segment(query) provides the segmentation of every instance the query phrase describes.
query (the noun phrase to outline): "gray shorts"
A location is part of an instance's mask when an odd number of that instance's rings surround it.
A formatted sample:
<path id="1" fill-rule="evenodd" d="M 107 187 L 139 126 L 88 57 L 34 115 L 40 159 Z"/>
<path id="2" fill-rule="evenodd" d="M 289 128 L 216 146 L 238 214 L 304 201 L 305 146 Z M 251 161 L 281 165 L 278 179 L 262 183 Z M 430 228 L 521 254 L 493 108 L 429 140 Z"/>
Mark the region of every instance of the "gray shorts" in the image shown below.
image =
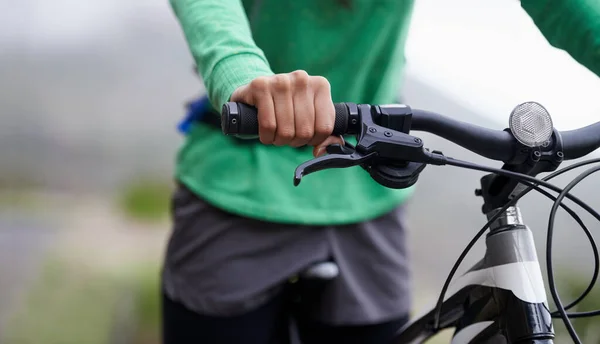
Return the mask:
<path id="1" fill-rule="evenodd" d="M 181 185 L 173 195 L 173 231 L 168 244 L 163 272 L 163 289 L 170 298 L 201 314 L 217 316 L 230 316 L 242 314 L 258 307 L 279 292 L 288 279 L 316 262 L 332 259 L 339 265 L 340 275 L 326 285 L 316 319 L 325 323 L 336 325 L 367 324 L 383 322 L 409 313 L 411 296 L 411 284 L 402 207 L 376 219 L 353 225 L 314 227 L 269 223 L 238 216 L 218 209 L 200 199 Z"/>

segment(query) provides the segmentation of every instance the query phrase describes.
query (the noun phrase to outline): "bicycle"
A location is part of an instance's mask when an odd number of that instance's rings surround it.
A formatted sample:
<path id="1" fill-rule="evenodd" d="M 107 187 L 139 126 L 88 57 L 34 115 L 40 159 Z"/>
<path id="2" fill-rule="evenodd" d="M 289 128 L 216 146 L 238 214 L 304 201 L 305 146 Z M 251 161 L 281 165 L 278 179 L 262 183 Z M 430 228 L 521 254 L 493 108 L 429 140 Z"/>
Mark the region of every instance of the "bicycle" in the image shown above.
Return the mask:
<path id="1" fill-rule="evenodd" d="M 565 312 L 580 302 L 595 285 L 600 267 L 598 251 L 592 236 L 581 220 L 562 200 L 568 198 L 600 220 L 600 215 L 583 202 L 569 193 L 572 188 L 589 175 L 600 170 L 599 166 L 588 169 L 562 190 L 547 181 L 572 169 L 600 161 L 596 159 L 577 163 L 557 171 L 562 161 L 580 158 L 600 147 L 600 122 L 575 130 L 560 132 L 553 127 L 552 120 L 545 108 L 536 102 L 527 102 L 517 106 L 510 115 L 509 129 L 494 130 L 463 122 L 429 111 L 414 109 L 402 104 L 379 105 L 335 103 L 336 115 L 333 135 L 355 135 L 357 144 L 329 145 L 326 155 L 307 161 L 296 168 L 293 184 L 298 185 L 304 176 L 324 169 L 362 166 L 378 183 L 390 188 L 406 188 L 415 184 L 426 165 L 448 165 L 487 172 L 475 194 L 483 198 L 482 210 L 489 220 L 461 254 L 446 280 L 435 308 L 400 329 L 392 342 L 396 344 L 422 343 L 444 328 L 455 328 L 452 344 L 484 343 L 547 344 L 554 342 L 553 316 L 562 318 L 574 342 L 581 343 L 568 318 L 600 315 L 600 311 L 569 313 Z M 559 206 L 566 210 L 583 228 L 591 243 L 595 258 L 594 275 L 587 289 L 574 301 L 564 307 L 556 290 L 552 265 L 552 237 L 554 218 Z M 555 201 L 549 219 L 546 260 L 549 287 L 558 311 L 552 312 L 548 308 L 544 282 L 531 231 L 523 221 L 517 201 L 533 189 Z M 257 109 L 242 103 L 229 102 L 222 107 L 221 127 L 224 134 L 247 138 L 258 136 Z M 447 157 L 441 152 L 424 148 L 422 139 L 410 135 L 411 130 L 432 133 L 486 158 L 503 162 L 502 168 L 491 168 Z M 451 281 L 464 257 L 487 230 L 485 256 L 450 286 Z M 335 277 L 335 268 L 325 263 L 307 270 L 307 275 L 324 279 Z M 543 179 L 535 178 L 539 173 L 554 172 Z M 559 193 L 555 197 L 541 187 Z"/>

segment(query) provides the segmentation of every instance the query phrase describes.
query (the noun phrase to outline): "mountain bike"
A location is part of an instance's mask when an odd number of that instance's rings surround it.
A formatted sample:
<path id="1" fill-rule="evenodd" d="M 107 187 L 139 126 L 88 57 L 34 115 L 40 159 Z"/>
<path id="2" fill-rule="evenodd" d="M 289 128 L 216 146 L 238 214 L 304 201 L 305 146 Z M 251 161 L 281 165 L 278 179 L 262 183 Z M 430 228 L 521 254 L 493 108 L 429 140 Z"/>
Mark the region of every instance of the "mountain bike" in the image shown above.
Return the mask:
<path id="1" fill-rule="evenodd" d="M 377 105 L 346 103 L 335 103 L 336 114 L 333 135 L 355 135 L 356 144 L 332 145 L 326 148 L 328 154 L 308 161 L 297 167 L 293 183 L 298 186 L 305 175 L 325 169 L 360 166 L 376 181 L 386 187 L 398 189 L 414 186 L 426 165 L 446 165 L 488 172 L 480 179 L 481 187 L 474 192 L 484 200 L 482 210 L 488 221 L 463 251 L 450 273 L 435 307 L 398 330 L 392 344 L 411 344 L 424 342 L 442 329 L 455 328 L 451 344 L 485 343 L 490 344 L 553 343 L 555 337 L 552 318 L 561 317 L 574 343 L 581 343 L 570 322 L 571 317 L 600 316 L 600 311 L 566 313 L 587 295 L 594 286 L 598 276 L 599 264 L 598 250 L 592 236 L 576 213 L 561 201 L 569 199 L 600 220 L 600 215 L 576 197 L 568 192 L 590 174 L 600 170 L 600 166 L 591 167 L 562 189 L 547 181 L 561 174 L 588 164 L 599 163 L 600 159 L 579 162 L 557 171 L 558 166 L 564 161 L 583 157 L 600 147 L 600 122 L 575 130 L 561 132 L 555 129 L 548 111 L 537 102 L 527 102 L 518 105 L 510 115 L 508 129 L 495 130 L 460 121 L 430 111 L 415 109 L 403 104 Z M 552 236 L 555 216 L 559 207 L 567 211 L 583 228 L 591 243 L 595 259 L 594 275 L 587 289 L 573 303 L 563 306 L 556 289 L 552 264 Z M 546 260 L 549 288 L 557 310 L 552 312 L 548 307 L 544 282 L 531 231 L 523 221 L 517 201 L 533 189 L 555 201 L 550 213 L 546 249 Z M 221 126 L 224 134 L 247 138 L 258 136 L 257 109 L 242 103 L 229 102 L 222 107 Z M 442 152 L 425 148 L 422 139 L 411 135 L 410 131 L 422 131 L 434 134 L 486 158 L 503 162 L 502 168 L 487 167 L 445 156 Z M 455 281 L 451 282 L 461 262 L 480 237 L 485 234 L 486 250 L 483 258 Z M 321 269 L 317 266 L 311 274 L 326 277 L 332 269 Z M 554 172 L 543 179 L 535 178 L 539 173 Z"/>

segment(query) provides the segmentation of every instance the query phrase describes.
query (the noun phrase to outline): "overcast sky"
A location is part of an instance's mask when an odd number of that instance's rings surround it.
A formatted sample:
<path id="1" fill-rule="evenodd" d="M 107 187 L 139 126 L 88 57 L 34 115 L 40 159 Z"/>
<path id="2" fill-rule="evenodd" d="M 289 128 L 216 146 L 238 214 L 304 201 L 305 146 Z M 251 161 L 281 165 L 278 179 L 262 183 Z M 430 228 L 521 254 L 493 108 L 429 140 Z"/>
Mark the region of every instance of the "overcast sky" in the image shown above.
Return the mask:
<path id="1" fill-rule="evenodd" d="M 577 128 L 600 120 L 600 79 L 595 75 L 577 63 L 566 53 L 550 46 L 521 7 L 519 1 L 505 0 L 452 0 L 418 0 L 409 45 L 410 71 L 442 88 L 457 98 L 474 106 L 480 113 L 484 112 L 507 123 L 510 111 L 518 103 L 531 100 L 538 101 L 550 111 L 556 127 L 560 129 Z"/>
<path id="2" fill-rule="evenodd" d="M 511 109 L 521 101 L 537 100 L 549 109 L 558 128 L 564 129 L 577 127 L 591 123 L 600 117 L 600 79 L 576 63 L 565 53 L 550 47 L 516 0 L 418 0 L 408 47 L 409 72 L 443 89 L 464 103 L 499 120 L 506 121 Z M 27 48 L 33 53 L 42 49 L 76 46 L 95 40 L 108 40 L 122 33 L 132 20 L 150 20 L 166 30 L 179 30 L 166 0 L 52 0 L 22 0 L 15 2 L 0 2 L 0 51 L 17 46 Z"/>

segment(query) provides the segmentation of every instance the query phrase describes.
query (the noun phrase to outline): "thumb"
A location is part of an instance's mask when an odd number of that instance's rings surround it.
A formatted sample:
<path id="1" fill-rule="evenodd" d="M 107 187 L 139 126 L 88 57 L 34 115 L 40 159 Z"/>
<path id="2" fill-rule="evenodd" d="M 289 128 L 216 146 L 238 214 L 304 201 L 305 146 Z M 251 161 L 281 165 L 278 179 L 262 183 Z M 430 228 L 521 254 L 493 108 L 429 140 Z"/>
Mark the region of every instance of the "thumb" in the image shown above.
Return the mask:
<path id="1" fill-rule="evenodd" d="M 342 136 L 330 136 L 324 141 L 318 145 L 313 148 L 313 155 L 314 157 L 318 157 L 324 155 L 326 152 L 325 148 L 329 145 L 336 144 L 344 145 L 344 141 Z"/>

